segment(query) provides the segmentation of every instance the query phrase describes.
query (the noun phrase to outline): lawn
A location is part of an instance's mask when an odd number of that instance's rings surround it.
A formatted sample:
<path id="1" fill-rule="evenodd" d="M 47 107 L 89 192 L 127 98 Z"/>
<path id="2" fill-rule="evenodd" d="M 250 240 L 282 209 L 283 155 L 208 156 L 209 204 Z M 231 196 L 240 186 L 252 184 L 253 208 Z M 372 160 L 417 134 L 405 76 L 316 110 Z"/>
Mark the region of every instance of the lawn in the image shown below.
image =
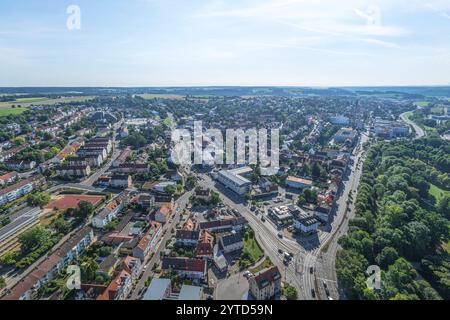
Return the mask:
<path id="1" fill-rule="evenodd" d="M 31 103 L 44 101 L 49 99 L 45 97 L 32 97 L 30 98 L 18 98 L 14 101 L 12 102 L 23 103 Z"/>
<path id="2" fill-rule="evenodd" d="M 254 237 L 248 237 L 246 240 L 244 237 L 244 249 L 248 254 L 250 258 L 250 259 L 253 263 L 259 260 L 263 255 L 264 254 L 262 250 Z"/>
<path id="3" fill-rule="evenodd" d="M 28 109 L 24 108 L 6 108 L 4 109 L 0 109 L 0 117 L 11 115 L 15 115 L 20 114 L 26 111 Z"/>
<path id="4" fill-rule="evenodd" d="M 446 195 L 450 195 L 450 191 L 447 191 L 440 188 L 433 184 L 430 184 L 430 186 L 429 193 L 438 201 Z"/>

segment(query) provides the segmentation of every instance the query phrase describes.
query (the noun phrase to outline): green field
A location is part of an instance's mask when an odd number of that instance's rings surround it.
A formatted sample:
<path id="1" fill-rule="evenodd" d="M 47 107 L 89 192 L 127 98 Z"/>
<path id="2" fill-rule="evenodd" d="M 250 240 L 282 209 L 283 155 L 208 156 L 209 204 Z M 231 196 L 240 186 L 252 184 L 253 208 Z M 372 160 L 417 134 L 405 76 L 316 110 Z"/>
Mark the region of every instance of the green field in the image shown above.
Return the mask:
<path id="1" fill-rule="evenodd" d="M 168 99 L 181 100 L 185 98 L 186 97 L 182 95 L 172 94 L 138 94 L 137 96 L 141 97 L 145 99 L 151 100 L 152 99 L 159 98 L 164 99 Z"/>
<path id="2" fill-rule="evenodd" d="M 419 102 L 415 102 L 415 105 L 419 107 L 427 107 L 429 104 L 430 103 L 425 101 L 421 101 Z"/>
<path id="3" fill-rule="evenodd" d="M 430 184 L 430 186 L 429 193 L 438 201 L 444 197 L 445 195 L 449 195 L 450 197 L 450 191 L 448 191 L 444 190 L 433 184 Z"/>
<path id="4" fill-rule="evenodd" d="M 0 108 L 10 108 L 14 105 L 15 106 L 28 107 L 34 104 L 45 105 L 51 105 L 59 103 L 78 102 L 83 102 L 86 100 L 90 100 L 95 98 L 95 96 L 78 96 L 76 97 L 64 97 L 52 99 L 46 98 L 19 98 L 15 101 L 4 102 L 0 102 Z"/>
<path id="5" fill-rule="evenodd" d="M 4 109 L 0 109 L 0 117 L 11 115 L 15 115 L 20 114 L 26 111 L 28 109 L 24 108 L 6 108 Z"/>

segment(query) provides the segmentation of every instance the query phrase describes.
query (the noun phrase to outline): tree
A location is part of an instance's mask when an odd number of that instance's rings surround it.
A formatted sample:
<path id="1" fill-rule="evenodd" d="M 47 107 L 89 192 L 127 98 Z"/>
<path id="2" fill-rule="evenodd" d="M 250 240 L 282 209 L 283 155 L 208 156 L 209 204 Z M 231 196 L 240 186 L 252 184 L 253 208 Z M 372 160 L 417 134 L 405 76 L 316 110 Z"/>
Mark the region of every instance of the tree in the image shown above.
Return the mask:
<path id="1" fill-rule="evenodd" d="M 92 258 L 88 257 L 84 259 L 84 260 L 81 264 L 81 274 L 84 282 L 85 281 L 91 281 L 95 279 L 96 278 L 96 274 L 99 268 L 99 264 Z"/>
<path id="2" fill-rule="evenodd" d="M 93 214 L 95 208 L 94 207 L 92 204 L 92 203 L 85 201 L 80 201 L 77 208 L 75 213 L 76 215 L 84 220 L 92 214 Z"/>
<path id="3" fill-rule="evenodd" d="M 220 197 L 218 193 L 213 191 L 211 191 L 211 203 L 214 205 L 218 204 L 219 202 L 220 204 Z"/>
<path id="4" fill-rule="evenodd" d="M 296 288 L 293 286 L 288 285 L 290 284 L 285 284 L 284 293 L 285 296 L 287 300 L 297 300 L 298 296 L 298 294 Z"/>
<path id="5" fill-rule="evenodd" d="M 27 201 L 30 206 L 38 206 L 42 207 L 46 205 L 51 201 L 51 197 L 49 194 L 41 192 L 34 192 L 36 193 L 32 193 L 27 197 Z"/>
<path id="6" fill-rule="evenodd" d="M 15 137 L 13 141 L 15 145 L 22 145 L 26 143 L 26 142 L 25 138 L 21 136 L 16 136 L 18 137 Z"/>
<path id="7" fill-rule="evenodd" d="M 19 241 L 24 252 L 28 252 L 45 244 L 50 240 L 51 233 L 44 227 L 39 225 L 21 234 L 19 237 Z"/>
<path id="8" fill-rule="evenodd" d="M 376 262 L 382 267 L 385 268 L 394 263 L 398 258 L 398 254 L 396 250 L 394 248 L 390 247 L 385 247 L 381 251 L 376 258 Z"/>

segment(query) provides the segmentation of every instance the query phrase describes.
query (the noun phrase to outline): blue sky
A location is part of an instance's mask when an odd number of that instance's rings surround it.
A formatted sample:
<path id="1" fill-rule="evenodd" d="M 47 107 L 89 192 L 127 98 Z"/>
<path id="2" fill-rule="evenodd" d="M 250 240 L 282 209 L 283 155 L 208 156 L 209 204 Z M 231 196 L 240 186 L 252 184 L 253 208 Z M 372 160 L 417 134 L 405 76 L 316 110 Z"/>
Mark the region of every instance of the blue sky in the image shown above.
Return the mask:
<path id="1" fill-rule="evenodd" d="M 192 0 L 0 0 L 0 86 L 173 86 L 206 85 L 274 85 L 307 86 L 371 85 L 448 85 L 450 81 L 450 0 L 442 0 Z M 69 31 L 65 24 L 69 16 L 66 11 L 69 5 L 78 5 L 81 11 L 81 29 Z"/>

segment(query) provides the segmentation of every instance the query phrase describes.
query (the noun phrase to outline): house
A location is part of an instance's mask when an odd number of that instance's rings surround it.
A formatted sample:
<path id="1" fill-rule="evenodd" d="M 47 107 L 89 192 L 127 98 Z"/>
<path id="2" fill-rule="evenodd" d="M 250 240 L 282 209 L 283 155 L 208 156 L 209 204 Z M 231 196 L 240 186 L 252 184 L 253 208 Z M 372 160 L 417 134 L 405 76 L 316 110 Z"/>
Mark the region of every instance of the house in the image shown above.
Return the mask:
<path id="1" fill-rule="evenodd" d="M 175 240 L 176 238 L 176 244 L 183 246 L 196 246 L 199 240 L 200 232 L 201 231 L 195 230 L 188 230 L 180 229 L 176 231 Z"/>
<path id="2" fill-rule="evenodd" d="M 103 228 L 115 218 L 120 211 L 124 208 L 125 200 L 125 195 L 119 195 L 114 198 L 106 204 L 104 208 L 96 215 L 92 218 L 92 225 L 96 228 Z"/>
<path id="3" fill-rule="evenodd" d="M 3 162 L 7 168 L 13 170 L 30 170 L 36 167 L 36 162 L 31 160 L 7 160 Z"/>
<path id="4" fill-rule="evenodd" d="M 98 296 L 96 300 L 123 300 L 127 297 L 130 292 L 132 288 L 132 278 L 129 272 L 125 270 L 121 270 L 114 279 L 108 286 L 103 293 Z"/>
<path id="5" fill-rule="evenodd" d="M 205 279 L 207 272 L 207 264 L 206 260 L 202 259 L 192 258 L 187 258 L 181 257 L 173 258 L 165 257 L 162 262 L 162 270 L 165 272 L 172 270 L 182 277 L 193 279 Z"/>
<path id="6" fill-rule="evenodd" d="M 344 143 L 352 147 L 355 143 L 357 138 L 357 132 L 354 130 L 350 128 L 341 128 L 333 137 L 333 139 L 335 143 Z"/>
<path id="7" fill-rule="evenodd" d="M 130 175 L 114 174 L 111 177 L 110 182 L 110 186 L 113 188 L 120 188 L 124 189 L 132 187 L 132 179 Z"/>
<path id="8" fill-rule="evenodd" d="M 86 165 L 63 165 L 59 166 L 56 170 L 57 174 L 62 177 L 86 177 L 90 175 L 91 173 L 91 169 L 89 165 L 85 164 Z"/>
<path id="9" fill-rule="evenodd" d="M 228 266 L 227 260 L 220 249 L 218 244 L 217 243 L 214 247 L 214 251 L 213 260 L 214 264 L 219 271 L 220 272 L 224 272 L 227 270 Z"/>
<path id="10" fill-rule="evenodd" d="M 160 223 L 153 221 L 152 221 L 149 228 L 142 238 L 139 241 L 137 245 L 133 250 L 133 256 L 138 258 L 142 260 L 140 261 L 145 261 L 146 258 L 151 249 L 154 245 L 162 229 L 162 227 Z"/>
<path id="11" fill-rule="evenodd" d="M 182 227 L 182 230 L 188 230 L 190 231 L 195 230 L 195 222 L 190 218 L 188 218 L 184 223 Z"/>
<path id="12" fill-rule="evenodd" d="M 282 277 L 278 267 L 274 266 L 273 267 L 267 268 L 252 276 L 248 279 L 249 283 L 249 292 L 258 300 L 267 300 L 272 299 L 281 292 L 281 281 Z"/>
<path id="13" fill-rule="evenodd" d="M 30 192 L 37 187 L 45 183 L 45 178 L 41 175 L 36 175 L 18 182 L 5 188 L 0 190 L 0 205 L 8 203 Z"/>
<path id="14" fill-rule="evenodd" d="M 235 232 L 231 232 L 227 233 L 221 234 L 219 236 L 219 241 L 221 245 L 223 253 L 230 253 L 235 251 L 240 250 L 243 248 L 243 240 L 242 235 Z"/>
<path id="15" fill-rule="evenodd" d="M 312 180 L 296 177 L 292 176 L 288 176 L 286 179 L 286 186 L 297 189 L 303 189 L 308 188 L 312 186 L 313 182 Z"/>
<path id="16" fill-rule="evenodd" d="M 212 234 L 205 230 L 200 231 L 200 235 L 195 251 L 195 255 L 196 257 L 200 257 L 207 258 L 212 257 L 213 253 L 214 245 L 214 238 Z"/>
<path id="17" fill-rule="evenodd" d="M 122 260 L 120 268 L 126 270 L 131 276 L 132 280 L 133 280 L 137 278 L 141 269 L 141 263 L 140 259 L 132 256 L 127 256 Z"/>
<path id="18" fill-rule="evenodd" d="M 158 209 L 155 214 L 155 220 L 161 223 L 166 223 L 171 214 L 172 210 L 170 205 L 164 205 Z"/>
<path id="19" fill-rule="evenodd" d="M 3 186 L 7 184 L 9 184 L 15 182 L 18 178 L 19 177 L 17 172 L 13 171 L 5 174 L 1 176 L 0 177 L 0 185 Z"/>

